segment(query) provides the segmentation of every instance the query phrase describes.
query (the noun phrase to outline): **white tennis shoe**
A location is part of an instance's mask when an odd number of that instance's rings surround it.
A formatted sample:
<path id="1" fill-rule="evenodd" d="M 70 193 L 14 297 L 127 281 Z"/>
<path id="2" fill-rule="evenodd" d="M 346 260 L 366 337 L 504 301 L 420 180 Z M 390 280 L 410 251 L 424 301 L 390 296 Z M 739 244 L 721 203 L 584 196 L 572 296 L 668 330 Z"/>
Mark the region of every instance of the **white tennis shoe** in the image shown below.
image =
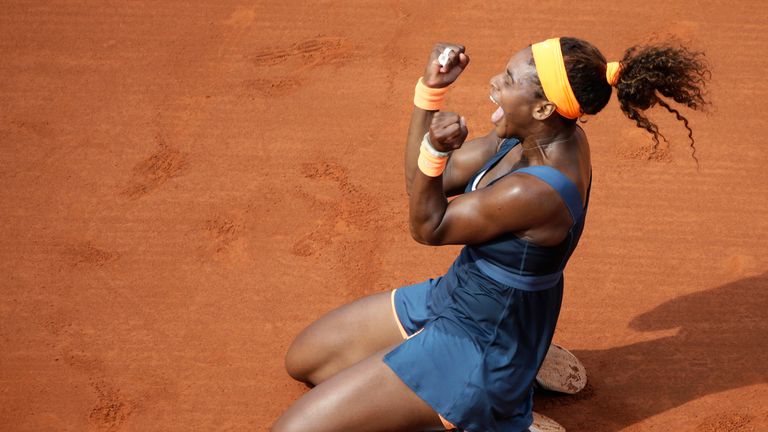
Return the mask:
<path id="1" fill-rule="evenodd" d="M 574 394 L 579 392 L 586 386 L 587 380 L 586 370 L 582 363 L 569 351 L 555 344 L 551 344 L 544 361 L 536 377 L 536 383 L 542 388 L 547 390 L 569 394 Z"/>
<path id="2" fill-rule="evenodd" d="M 533 412 L 533 424 L 528 428 L 529 432 L 566 432 L 566 429 L 555 421 L 550 418 L 540 414 Z"/>

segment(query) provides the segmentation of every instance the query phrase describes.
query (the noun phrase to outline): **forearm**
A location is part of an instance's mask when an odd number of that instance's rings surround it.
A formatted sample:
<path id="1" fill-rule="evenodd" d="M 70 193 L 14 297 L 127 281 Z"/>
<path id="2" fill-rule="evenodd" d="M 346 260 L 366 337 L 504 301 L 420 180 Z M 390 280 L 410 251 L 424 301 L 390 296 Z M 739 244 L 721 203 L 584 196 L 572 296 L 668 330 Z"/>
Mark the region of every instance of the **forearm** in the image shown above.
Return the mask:
<path id="1" fill-rule="evenodd" d="M 433 170 L 428 162 L 428 153 L 421 154 L 424 137 L 430 127 L 438 127 L 437 134 L 443 133 L 438 120 L 440 115 L 434 111 L 429 111 L 414 107 L 406 148 L 406 180 L 409 199 L 409 225 L 412 237 L 420 243 L 429 244 L 434 244 L 438 241 L 437 232 L 445 214 L 448 203 L 444 190 L 442 169 Z M 426 158 L 420 162 L 419 158 Z M 447 159 L 442 162 L 447 164 Z M 431 144 L 426 147 L 431 148 Z M 426 162 L 423 166 L 421 162 Z"/>
<path id="2" fill-rule="evenodd" d="M 416 167 L 412 180 L 409 198 L 409 226 L 412 237 L 421 244 L 440 244 L 438 229 L 442 222 L 448 205 L 448 201 L 443 189 L 442 175 L 435 177 L 427 176 Z M 413 164 L 417 164 L 414 159 Z"/>
<path id="3" fill-rule="evenodd" d="M 417 164 L 420 146 L 423 137 L 428 130 L 436 111 L 427 111 L 414 106 L 411 121 L 408 132 L 405 153 L 405 170 L 406 192 L 410 197 L 412 194 L 412 184 L 417 174 L 420 174 Z"/>

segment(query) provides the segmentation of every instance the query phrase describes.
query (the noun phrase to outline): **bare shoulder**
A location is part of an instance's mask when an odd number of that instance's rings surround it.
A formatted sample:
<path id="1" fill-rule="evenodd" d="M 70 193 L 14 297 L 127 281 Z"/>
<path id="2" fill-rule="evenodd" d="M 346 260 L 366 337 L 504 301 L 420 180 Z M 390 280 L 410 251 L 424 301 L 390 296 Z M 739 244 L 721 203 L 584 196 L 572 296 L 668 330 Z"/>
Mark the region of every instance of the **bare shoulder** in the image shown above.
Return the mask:
<path id="1" fill-rule="evenodd" d="M 493 189 L 496 195 L 510 210 L 519 215 L 520 218 L 529 221 L 524 225 L 529 227 L 541 224 L 545 224 L 554 216 L 558 214 L 562 206 L 562 201 L 557 193 L 549 185 L 538 178 L 524 173 L 512 173 L 500 179 L 487 189 Z"/>

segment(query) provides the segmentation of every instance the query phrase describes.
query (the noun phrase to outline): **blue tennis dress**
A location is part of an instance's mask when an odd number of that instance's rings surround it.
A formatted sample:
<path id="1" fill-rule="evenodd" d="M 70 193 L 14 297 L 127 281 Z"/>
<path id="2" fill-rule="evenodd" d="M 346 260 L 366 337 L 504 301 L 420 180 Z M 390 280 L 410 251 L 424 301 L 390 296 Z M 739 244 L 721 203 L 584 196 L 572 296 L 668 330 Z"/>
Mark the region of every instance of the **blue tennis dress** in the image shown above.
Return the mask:
<path id="1" fill-rule="evenodd" d="M 532 384 L 549 348 L 559 315 L 563 292 L 563 271 L 582 234 L 586 210 L 576 185 L 558 170 L 548 166 L 532 166 L 511 171 L 537 177 L 557 191 L 568 208 L 574 222 L 565 239 L 557 246 L 543 247 L 507 233 L 483 244 L 465 246 L 445 275 L 417 284 L 399 288 L 393 294 L 394 309 L 408 339 L 384 356 L 384 362 L 418 395 L 445 419 L 461 430 L 473 432 L 525 432 L 532 423 Z M 473 191 L 482 175 L 498 163 L 519 141 L 511 139 L 503 142 L 498 152 L 470 181 L 465 192 Z"/>

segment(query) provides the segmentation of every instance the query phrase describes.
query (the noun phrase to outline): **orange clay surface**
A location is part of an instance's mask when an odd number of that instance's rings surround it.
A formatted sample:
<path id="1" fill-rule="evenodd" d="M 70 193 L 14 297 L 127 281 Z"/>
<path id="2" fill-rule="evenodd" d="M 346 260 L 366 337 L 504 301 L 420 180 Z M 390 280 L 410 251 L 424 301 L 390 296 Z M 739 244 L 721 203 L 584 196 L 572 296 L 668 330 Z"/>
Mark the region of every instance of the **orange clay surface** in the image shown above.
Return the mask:
<path id="1" fill-rule="evenodd" d="M 421 246 L 408 236 L 402 157 L 414 86 L 434 41 L 463 42 L 473 62 L 449 94 L 447 107 L 466 116 L 472 136 L 490 128 L 489 78 L 502 70 L 510 54 L 531 42 L 569 34 L 592 41 L 613 61 L 629 46 L 657 35 L 674 35 L 706 52 L 713 74 L 709 114 L 685 112 L 694 128 L 700 171 L 691 157 L 684 128 L 662 109 L 651 112 L 671 143 L 652 151 L 650 137 L 621 115 L 616 100 L 584 126 L 592 144 L 594 179 L 590 212 L 582 242 L 567 270 L 564 304 L 555 340 L 581 357 L 589 373 L 589 386 L 576 396 L 537 395 L 535 409 L 574 431 L 768 431 L 768 143 L 767 83 L 768 9 L 765 2 L 591 2 L 546 1 L 522 8 L 500 2 L 465 1 L 436 8 L 436 2 L 306 2 L 287 0 L 264 2 L 5 2 L 0 18 L 0 431 L 115 431 L 264 430 L 307 389 L 284 373 L 283 357 L 294 335 L 325 312 L 360 297 L 442 274 L 460 248 Z"/>

